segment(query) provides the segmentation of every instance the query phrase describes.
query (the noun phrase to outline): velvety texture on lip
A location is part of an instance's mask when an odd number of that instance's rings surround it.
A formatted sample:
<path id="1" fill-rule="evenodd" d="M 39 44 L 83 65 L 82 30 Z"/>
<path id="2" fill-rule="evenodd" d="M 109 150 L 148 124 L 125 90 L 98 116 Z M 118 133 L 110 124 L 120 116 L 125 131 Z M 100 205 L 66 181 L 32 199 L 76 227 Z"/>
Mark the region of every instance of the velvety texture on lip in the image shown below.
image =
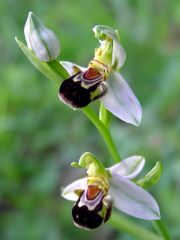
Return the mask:
<path id="1" fill-rule="evenodd" d="M 101 211 L 103 206 L 102 201 L 99 201 L 99 202 L 93 210 L 89 210 L 87 206 L 85 205 L 84 205 L 80 207 L 78 205 L 80 201 L 82 194 L 79 198 L 79 199 L 73 207 L 72 210 L 72 214 L 75 225 L 76 225 L 81 228 L 93 229 L 98 227 L 102 224 L 103 220 L 103 217 L 102 217 L 97 213 Z"/>
<path id="2" fill-rule="evenodd" d="M 90 68 L 86 71 L 85 72 L 83 75 L 84 78 L 90 80 L 92 80 L 101 76 L 101 75 L 97 69 L 93 68 Z"/>
<path id="3" fill-rule="evenodd" d="M 88 200 L 92 200 L 93 199 L 98 195 L 101 190 L 96 186 L 94 185 L 90 185 L 89 187 L 88 185 L 87 196 Z"/>
<path id="4" fill-rule="evenodd" d="M 81 81 L 76 81 L 78 82 L 73 81 L 73 80 L 79 73 L 75 75 L 63 81 L 63 82 L 60 87 L 59 91 L 59 95 L 62 101 L 71 106 L 74 108 L 81 108 L 86 106 L 92 101 L 91 98 L 91 92 L 95 91 L 99 84 L 100 83 L 95 84 L 94 86 L 90 87 L 87 89 L 82 87 L 81 85 Z"/>

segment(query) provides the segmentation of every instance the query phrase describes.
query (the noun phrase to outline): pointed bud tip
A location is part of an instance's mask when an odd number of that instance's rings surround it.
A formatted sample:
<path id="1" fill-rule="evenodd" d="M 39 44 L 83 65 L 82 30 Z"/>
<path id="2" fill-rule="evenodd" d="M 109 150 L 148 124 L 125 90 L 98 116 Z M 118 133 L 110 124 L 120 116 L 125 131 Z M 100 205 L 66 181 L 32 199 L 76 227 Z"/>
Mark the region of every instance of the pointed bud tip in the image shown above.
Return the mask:
<path id="1" fill-rule="evenodd" d="M 28 22 L 30 22 L 36 20 L 37 22 L 37 20 L 33 12 L 29 12 L 27 18 L 25 26 Z"/>
<path id="2" fill-rule="evenodd" d="M 34 15 L 33 12 L 30 11 L 28 14 L 29 17 Z"/>

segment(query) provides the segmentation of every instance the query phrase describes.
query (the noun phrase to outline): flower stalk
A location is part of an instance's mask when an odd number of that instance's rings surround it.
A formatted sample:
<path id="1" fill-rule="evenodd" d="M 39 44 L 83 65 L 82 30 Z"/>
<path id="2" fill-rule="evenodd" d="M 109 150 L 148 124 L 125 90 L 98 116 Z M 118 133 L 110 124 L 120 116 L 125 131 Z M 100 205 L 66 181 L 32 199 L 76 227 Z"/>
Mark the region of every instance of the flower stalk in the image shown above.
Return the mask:
<path id="1" fill-rule="evenodd" d="M 109 130 L 108 129 L 100 119 L 99 121 L 99 119 L 95 113 L 91 108 L 87 106 L 88 107 L 83 108 L 82 110 L 83 112 L 88 118 L 95 126 L 99 132 L 103 139 L 106 145 L 108 150 L 112 157 L 115 162 L 119 162 L 121 161 L 121 157 L 113 141 Z"/>
<path id="2" fill-rule="evenodd" d="M 162 235 L 164 240 L 172 240 L 172 239 L 169 233 L 167 228 L 162 220 L 163 219 L 159 220 L 153 221 L 154 225 L 157 230 L 157 232 L 161 235 Z"/>
<path id="3" fill-rule="evenodd" d="M 135 237 L 139 240 L 145 240 L 143 239 L 150 240 L 161 240 L 166 239 L 160 236 L 159 236 L 153 232 L 150 231 L 129 220 L 127 217 L 125 217 L 118 213 L 118 214 L 115 212 L 113 212 L 110 221 L 109 219 L 109 224 L 115 228 L 121 231 L 127 232 Z"/>
<path id="4" fill-rule="evenodd" d="M 109 129 L 110 122 L 111 118 L 111 114 L 104 106 L 102 102 L 100 104 L 99 114 L 99 118 L 105 126 Z"/>

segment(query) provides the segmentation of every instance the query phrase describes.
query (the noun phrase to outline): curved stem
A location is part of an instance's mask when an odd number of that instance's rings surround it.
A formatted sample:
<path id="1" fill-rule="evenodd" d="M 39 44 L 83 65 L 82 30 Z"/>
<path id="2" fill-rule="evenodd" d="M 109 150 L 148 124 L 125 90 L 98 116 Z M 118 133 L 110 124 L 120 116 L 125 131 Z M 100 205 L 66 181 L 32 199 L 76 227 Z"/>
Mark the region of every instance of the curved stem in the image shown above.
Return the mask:
<path id="1" fill-rule="evenodd" d="M 106 109 L 101 101 L 100 102 L 99 117 L 99 118 L 104 125 L 109 129 L 109 126 L 111 118 L 111 113 Z"/>
<path id="2" fill-rule="evenodd" d="M 170 236 L 168 231 L 164 223 L 164 222 L 161 221 L 163 220 L 158 220 L 153 222 L 155 226 L 156 227 L 158 232 L 164 237 L 164 240 L 171 240 L 171 236 Z"/>
<path id="3" fill-rule="evenodd" d="M 142 227 L 135 223 L 134 223 L 127 218 L 123 216 L 118 213 L 118 214 L 114 212 L 113 213 L 110 220 L 109 221 L 110 225 L 111 225 L 119 230 L 127 232 L 132 235 L 136 237 L 138 238 L 136 239 L 142 240 L 146 239 L 147 240 L 163 240 L 163 238 L 148 230 Z"/>
<path id="4" fill-rule="evenodd" d="M 87 106 L 88 107 L 83 108 L 83 112 L 96 127 L 103 138 L 109 151 L 115 162 L 117 162 L 121 161 L 121 158 L 119 154 L 113 141 L 110 133 L 106 126 L 101 122 L 93 110 Z"/>

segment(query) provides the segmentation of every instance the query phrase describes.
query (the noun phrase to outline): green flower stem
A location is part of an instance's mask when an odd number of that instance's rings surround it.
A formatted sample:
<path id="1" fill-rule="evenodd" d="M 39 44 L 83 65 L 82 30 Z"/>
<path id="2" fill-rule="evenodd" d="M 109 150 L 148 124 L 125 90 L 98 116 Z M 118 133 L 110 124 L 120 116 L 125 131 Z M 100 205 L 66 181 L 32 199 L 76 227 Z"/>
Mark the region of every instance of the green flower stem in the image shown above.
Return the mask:
<path id="1" fill-rule="evenodd" d="M 111 118 L 111 114 L 104 106 L 102 102 L 100 102 L 99 117 L 99 118 L 104 125 L 109 129 L 109 126 Z"/>
<path id="2" fill-rule="evenodd" d="M 172 239 L 165 225 L 162 221 L 163 220 L 158 220 L 153 222 L 155 226 L 155 227 L 159 233 L 163 236 L 164 240 L 171 240 Z"/>
<path id="3" fill-rule="evenodd" d="M 135 237 L 139 240 L 163 240 L 163 238 L 148 230 L 143 228 L 144 227 L 139 226 L 138 224 L 134 223 L 127 218 L 123 216 L 118 213 L 118 214 L 114 212 L 113 213 L 109 221 L 109 224 L 115 228 L 121 231 L 127 232 L 128 233 Z"/>
<path id="4" fill-rule="evenodd" d="M 108 129 L 99 119 L 93 110 L 88 106 L 84 108 L 83 107 L 83 112 L 96 127 L 103 138 L 110 153 L 115 162 L 120 162 L 121 160 L 121 158 L 113 141 L 110 133 Z"/>

